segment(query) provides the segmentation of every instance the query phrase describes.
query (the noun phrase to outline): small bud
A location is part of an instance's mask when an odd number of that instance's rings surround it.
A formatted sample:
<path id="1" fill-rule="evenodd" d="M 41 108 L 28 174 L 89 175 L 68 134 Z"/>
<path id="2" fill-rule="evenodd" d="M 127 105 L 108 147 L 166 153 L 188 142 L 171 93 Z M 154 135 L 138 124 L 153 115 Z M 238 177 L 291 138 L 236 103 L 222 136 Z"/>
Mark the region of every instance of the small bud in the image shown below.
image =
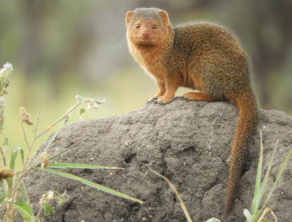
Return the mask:
<path id="1" fill-rule="evenodd" d="M 49 155 L 48 157 L 47 153 L 42 153 L 41 156 L 42 160 L 41 161 L 41 168 L 43 168 L 43 169 L 47 167 L 49 164 L 49 160 L 50 162 Z"/>
<path id="2" fill-rule="evenodd" d="M 87 111 L 88 109 L 89 111 L 94 109 L 94 105 L 93 107 L 92 103 L 88 103 L 87 107 Z"/>
<path id="3" fill-rule="evenodd" d="M 82 117 L 85 112 L 85 109 L 84 108 L 80 108 L 78 112 L 79 118 L 82 119 L 84 119 Z"/>
<path id="4" fill-rule="evenodd" d="M 53 200 L 54 198 L 54 192 L 53 191 L 49 191 L 48 194 L 47 199 L 49 200 Z"/>
<path id="5" fill-rule="evenodd" d="M 21 107 L 19 111 L 19 116 L 18 118 L 23 122 L 25 122 L 29 125 L 33 125 L 33 123 L 31 119 L 30 114 L 27 113 L 25 108 L 23 107 Z"/>
<path id="6" fill-rule="evenodd" d="M 1 178 L 5 179 L 9 177 L 13 177 L 14 176 L 14 172 L 11 170 L 5 167 L 4 168 L 0 168 L 0 178 Z"/>
<path id="7" fill-rule="evenodd" d="M 100 103 L 96 100 L 92 99 L 88 99 L 86 102 L 88 103 L 87 109 L 89 110 L 93 110 L 93 109 L 97 110 L 98 108 L 98 104 Z"/>

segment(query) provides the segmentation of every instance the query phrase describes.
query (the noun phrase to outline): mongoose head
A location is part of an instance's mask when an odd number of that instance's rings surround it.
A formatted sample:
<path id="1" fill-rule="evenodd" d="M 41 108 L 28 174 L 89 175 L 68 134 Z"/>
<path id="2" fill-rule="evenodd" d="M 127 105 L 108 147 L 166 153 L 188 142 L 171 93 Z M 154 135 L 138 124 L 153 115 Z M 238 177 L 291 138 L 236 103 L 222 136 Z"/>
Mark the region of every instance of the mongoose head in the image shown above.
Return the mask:
<path id="1" fill-rule="evenodd" d="M 128 11 L 126 15 L 127 36 L 128 40 L 137 45 L 159 45 L 166 40 L 170 36 L 169 33 L 171 29 L 171 24 L 170 26 L 169 18 L 167 12 L 156 8 L 139 8 L 132 11 Z"/>

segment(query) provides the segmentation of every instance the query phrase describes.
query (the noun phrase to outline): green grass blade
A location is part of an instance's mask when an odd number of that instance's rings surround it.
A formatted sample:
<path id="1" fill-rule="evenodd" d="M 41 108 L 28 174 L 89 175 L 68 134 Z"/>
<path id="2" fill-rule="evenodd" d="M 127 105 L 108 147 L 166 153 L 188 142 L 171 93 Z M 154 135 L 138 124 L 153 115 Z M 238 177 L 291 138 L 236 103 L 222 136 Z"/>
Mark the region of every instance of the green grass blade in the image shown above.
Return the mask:
<path id="1" fill-rule="evenodd" d="M 63 153 L 76 146 L 82 142 L 86 140 L 84 139 L 82 140 L 77 143 L 76 143 L 69 147 L 65 149 L 51 157 L 50 156 L 50 161 L 56 158 L 62 154 Z M 39 167 L 42 165 L 39 163 L 34 167 Z"/>
<path id="2" fill-rule="evenodd" d="M 19 194 L 17 198 L 17 202 L 20 203 L 25 203 L 25 194 L 24 189 L 21 183 L 19 183 Z"/>
<path id="3" fill-rule="evenodd" d="M 67 178 L 72 179 L 92 187 L 96 188 L 100 190 L 111 194 L 117 196 L 125 198 L 136 202 L 143 203 L 142 201 L 135 198 L 131 197 L 127 195 L 114 190 L 98 184 L 85 179 L 65 172 L 53 170 L 54 169 L 50 169 L 44 168 L 46 169 L 37 168 L 37 170 L 44 172 L 53 174 Z"/>
<path id="4" fill-rule="evenodd" d="M 19 184 L 19 191 L 20 193 L 18 198 L 18 202 L 22 203 L 26 203 L 30 205 L 30 198 L 27 190 L 25 185 L 23 181 L 21 180 Z"/>
<path id="5" fill-rule="evenodd" d="M 35 218 L 32 210 L 27 204 L 20 203 L 6 202 L 4 202 L 12 205 L 13 205 L 21 215 L 25 221 L 30 222 L 35 222 Z"/>
<path id="6" fill-rule="evenodd" d="M 49 158 L 51 159 L 49 160 L 53 160 L 54 159 L 63 153 L 74 147 L 84 141 L 86 140 L 84 139 L 78 142 L 79 143 L 74 144 L 71 146 L 63 150 L 55 155 Z"/>
<path id="7" fill-rule="evenodd" d="M 272 155 L 269 163 L 268 168 L 265 174 L 265 176 L 259 191 L 258 197 L 260 202 L 259 201 L 259 205 L 261 201 L 262 201 L 263 195 L 265 191 L 268 179 L 272 165 L 275 153 L 276 153 L 278 141 L 277 141 Z M 252 220 L 253 222 L 258 219 L 259 216 L 264 208 L 262 206 L 261 210 L 258 211 L 259 206 L 258 204 L 256 211 L 252 214 L 255 215 L 253 220 Z"/>
<path id="8" fill-rule="evenodd" d="M 263 146 L 262 137 L 262 133 L 260 130 L 260 153 L 258 165 L 256 179 L 255 187 L 254 196 L 252 204 L 252 215 L 255 215 L 257 212 L 260 202 L 261 202 L 260 197 L 260 191 L 259 193 L 261 182 L 261 174 L 262 170 L 263 154 Z"/>
<path id="9" fill-rule="evenodd" d="M 85 164 L 68 163 L 52 163 L 47 166 L 49 168 L 76 168 L 93 169 L 122 169 L 124 168 L 115 167 L 101 166 Z"/>
<path id="10" fill-rule="evenodd" d="M 280 177 L 292 153 L 292 148 L 286 157 L 280 169 L 281 170 L 279 170 L 274 183 L 271 190 L 270 191 L 266 200 L 265 203 L 264 203 L 262 208 L 256 213 L 255 218 L 258 218 L 259 216 L 265 208 L 266 205 L 275 188 Z"/>
<path id="11" fill-rule="evenodd" d="M 18 153 L 20 152 L 22 160 L 22 163 L 24 163 L 24 152 L 22 148 L 18 147 L 14 147 L 11 154 L 10 163 L 10 168 L 13 172 L 15 167 L 15 163 Z"/>
<path id="12" fill-rule="evenodd" d="M 24 163 L 24 152 L 22 148 L 18 147 L 14 147 L 11 154 L 10 161 L 10 168 L 13 172 L 14 171 L 16 159 L 18 155 L 18 154 L 20 151 L 22 163 Z M 13 177 L 10 177 L 8 178 L 7 179 L 8 186 L 10 189 L 11 190 L 13 183 Z"/>
<path id="13" fill-rule="evenodd" d="M 46 153 L 51 144 L 55 139 L 59 131 L 62 127 L 63 126 L 65 125 L 68 120 L 69 119 L 65 119 L 58 129 L 54 134 L 53 136 L 47 145 L 44 151 L 42 152 Z"/>
<path id="14" fill-rule="evenodd" d="M 292 153 L 292 148 L 286 157 L 285 160 L 282 165 L 276 177 L 276 179 L 269 194 L 268 195 L 268 196 L 263 206 L 263 208 L 264 208 L 273 192 L 277 184 L 277 183 L 281 176 L 285 168 L 290 157 Z"/>
<path id="15" fill-rule="evenodd" d="M 277 148 L 278 140 L 277 141 L 275 147 L 270 160 L 267 171 L 266 171 L 264 179 L 262 183 L 262 185 L 260 189 L 260 200 L 262 200 L 264 192 L 265 192 L 266 187 L 268 180 L 268 179 L 272 165 L 275 153 L 276 153 Z"/>

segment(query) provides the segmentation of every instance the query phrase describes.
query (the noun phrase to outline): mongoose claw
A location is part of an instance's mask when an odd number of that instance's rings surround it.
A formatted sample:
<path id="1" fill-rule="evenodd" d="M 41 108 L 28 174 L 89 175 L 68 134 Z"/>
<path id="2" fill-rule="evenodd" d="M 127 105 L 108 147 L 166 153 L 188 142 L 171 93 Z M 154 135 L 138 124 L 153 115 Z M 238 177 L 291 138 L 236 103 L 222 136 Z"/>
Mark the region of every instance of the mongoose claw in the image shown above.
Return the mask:
<path id="1" fill-rule="evenodd" d="M 149 99 L 146 104 L 158 103 L 157 102 L 158 97 L 153 97 Z"/>

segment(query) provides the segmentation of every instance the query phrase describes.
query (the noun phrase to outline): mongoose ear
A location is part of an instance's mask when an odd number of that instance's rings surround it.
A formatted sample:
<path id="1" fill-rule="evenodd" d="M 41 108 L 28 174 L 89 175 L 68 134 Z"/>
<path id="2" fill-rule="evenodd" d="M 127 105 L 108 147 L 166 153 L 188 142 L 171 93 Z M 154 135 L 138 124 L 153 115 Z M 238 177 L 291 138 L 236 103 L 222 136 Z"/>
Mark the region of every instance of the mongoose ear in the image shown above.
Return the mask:
<path id="1" fill-rule="evenodd" d="M 159 10 L 159 14 L 165 26 L 169 25 L 170 22 L 169 21 L 168 13 L 165 11 L 161 10 L 160 12 Z"/>
<path id="2" fill-rule="evenodd" d="M 128 11 L 126 15 L 126 21 L 125 19 L 126 24 L 127 28 L 129 24 L 133 15 L 134 15 L 134 11 Z"/>

